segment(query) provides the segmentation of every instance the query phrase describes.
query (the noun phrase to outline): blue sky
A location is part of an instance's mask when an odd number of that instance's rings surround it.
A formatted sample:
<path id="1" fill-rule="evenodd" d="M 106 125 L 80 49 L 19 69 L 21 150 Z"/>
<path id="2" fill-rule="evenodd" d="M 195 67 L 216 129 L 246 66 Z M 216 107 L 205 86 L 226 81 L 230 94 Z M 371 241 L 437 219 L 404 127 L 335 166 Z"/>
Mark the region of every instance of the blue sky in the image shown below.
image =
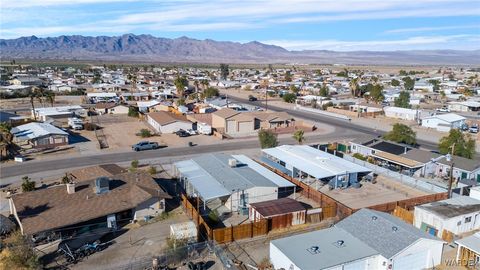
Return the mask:
<path id="1" fill-rule="evenodd" d="M 125 0 L 0 0 L 0 38 L 14 38 L 33 35 L 41 37 L 78 34 L 83 35 L 121 35 L 126 33 L 149 34 L 159 37 L 175 38 L 185 36 L 200 39 L 208 39 L 244 42 L 255 40 L 269 44 L 279 45 L 291 50 L 316 49 L 345 51 L 358 50 L 459 49 L 480 49 L 480 0 L 419 0 L 415 1 L 395 0 L 337 0 L 255 1 L 243 0 L 239 1 L 211 0 L 196 1 L 182 0 L 151 0 L 147 1 Z"/>

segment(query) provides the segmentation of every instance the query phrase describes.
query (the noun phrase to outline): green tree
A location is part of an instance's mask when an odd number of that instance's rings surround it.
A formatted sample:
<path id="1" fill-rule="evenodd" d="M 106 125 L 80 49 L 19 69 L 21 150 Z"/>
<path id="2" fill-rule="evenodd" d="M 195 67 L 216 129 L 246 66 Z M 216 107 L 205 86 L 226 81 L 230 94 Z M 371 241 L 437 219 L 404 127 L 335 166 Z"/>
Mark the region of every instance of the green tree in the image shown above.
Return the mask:
<path id="1" fill-rule="evenodd" d="M 292 92 L 296 95 L 299 93 L 300 89 L 294 85 L 292 85 L 294 84 L 290 85 L 289 90 Z"/>
<path id="2" fill-rule="evenodd" d="M 139 112 L 137 107 L 129 107 L 128 114 L 129 117 L 137 117 L 139 116 Z"/>
<path id="3" fill-rule="evenodd" d="M 394 105 L 397 107 L 406 108 L 410 108 L 411 106 L 409 102 L 410 102 L 410 95 L 408 92 L 404 91 L 402 91 L 401 93 L 400 91 L 399 97 L 394 99 Z"/>
<path id="4" fill-rule="evenodd" d="M 428 80 L 428 84 L 429 82 L 432 86 L 433 84 L 433 89 L 434 91 L 438 91 L 440 88 L 440 81 L 435 79 L 430 79 L 432 80 Z"/>
<path id="5" fill-rule="evenodd" d="M 0 269 L 26 269 L 31 270 L 42 269 L 41 264 L 37 255 L 34 248 L 34 245 L 30 237 L 22 235 L 20 231 L 15 231 L 6 238 L 2 240 L 2 249 L 0 253 Z"/>
<path id="6" fill-rule="evenodd" d="M 304 131 L 300 129 L 298 130 L 297 130 L 293 133 L 292 138 L 296 140 L 298 144 L 302 144 L 305 140 Z"/>
<path id="7" fill-rule="evenodd" d="M 22 179 L 22 185 L 21 183 L 22 192 L 28 192 L 33 191 L 35 190 L 36 182 L 31 180 L 32 179 L 27 176 L 24 176 Z"/>
<path id="8" fill-rule="evenodd" d="M 289 70 L 287 71 L 286 72 L 284 77 L 286 82 L 291 82 L 292 80 L 292 76 L 290 71 Z"/>
<path id="9" fill-rule="evenodd" d="M 184 96 L 185 90 L 185 89 L 188 85 L 188 81 L 186 77 L 182 76 L 177 76 L 177 77 L 174 81 L 174 85 L 175 85 L 178 97 L 181 98 Z"/>
<path id="10" fill-rule="evenodd" d="M 391 85 L 397 87 L 395 86 L 400 86 L 400 81 L 396 79 L 392 79 L 391 81 Z"/>
<path id="11" fill-rule="evenodd" d="M 373 85 L 371 90 L 370 91 L 370 97 L 374 102 L 378 103 L 383 101 L 384 99 L 383 91 L 383 87 L 382 85 L 376 84 L 377 85 Z"/>
<path id="12" fill-rule="evenodd" d="M 415 81 L 411 78 L 408 76 L 402 79 L 404 83 L 404 89 L 407 90 L 413 90 L 413 89 L 415 85 Z"/>
<path id="13" fill-rule="evenodd" d="M 220 64 L 220 72 L 222 80 L 226 80 L 229 74 L 229 66 L 226 64 Z"/>
<path id="14" fill-rule="evenodd" d="M 151 175 L 155 175 L 157 174 L 157 170 L 155 166 L 150 166 L 148 170 L 149 174 Z"/>
<path id="15" fill-rule="evenodd" d="M 215 97 L 219 96 L 219 90 L 216 88 L 212 87 L 208 87 L 208 88 L 204 90 L 204 97 L 207 98 Z"/>
<path id="16" fill-rule="evenodd" d="M 132 172 L 136 171 L 139 165 L 139 161 L 137 160 L 132 160 L 131 162 L 130 171 L 132 171 Z"/>
<path id="17" fill-rule="evenodd" d="M 290 103 L 294 103 L 296 99 L 296 95 L 292 93 L 285 93 L 287 94 L 283 95 L 282 100 L 283 98 L 284 102 Z"/>
<path id="18" fill-rule="evenodd" d="M 440 154 L 444 154 L 451 153 L 452 146 L 455 145 L 453 153 L 454 155 L 464 157 L 469 159 L 473 158 L 475 151 L 475 140 L 468 135 L 463 133 L 457 129 L 451 129 L 448 135 L 441 138 L 438 145 Z"/>
<path id="19" fill-rule="evenodd" d="M 324 86 L 322 86 L 319 91 L 319 95 L 323 97 L 327 97 L 329 96 L 329 92 L 328 87 Z"/>
<path id="20" fill-rule="evenodd" d="M 260 143 L 262 149 L 267 148 L 272 148 L 277 146 L 278 144 L 277 136 L 273 131 L 267 130 L 260 130 L 258 133 L 258 135 Z"/>
<path id="21" fill-rule="evenodd" d="M 152 135 L 151 131 L 149 129 L 143 128 L 145 129 L 141 129 L 139 133 L 140 137 L 144 138 L 151 137 Z"/>
<path id="22" fill-rule="evenodd" d="M 411 145 L 415 145 L 416 143 L 416 133 L 408 126 L 403 124 L 398 123 L 394 124 L 392 130 L 383 136 L 387 140 L 388 140 L 400 143 L 403 143 Z"/>
<path id="23" fill-rule="evenodd" d="M 400 70 L 399 73 L 400 76 L 406 76 L 409 74 L 404 70 Z"/>

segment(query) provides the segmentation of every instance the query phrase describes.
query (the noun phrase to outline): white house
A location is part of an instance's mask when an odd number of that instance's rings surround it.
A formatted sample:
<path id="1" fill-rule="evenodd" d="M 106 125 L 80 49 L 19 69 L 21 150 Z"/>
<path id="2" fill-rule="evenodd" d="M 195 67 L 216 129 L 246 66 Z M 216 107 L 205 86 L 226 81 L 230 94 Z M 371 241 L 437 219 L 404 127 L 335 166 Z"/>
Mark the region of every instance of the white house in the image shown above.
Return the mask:
<path id="1" fill-rule="evenodd" d="M 476 185 L 480 185 L 480 163 L 475 159 L 469 159 L 462 157 L 456 156 L 452 156 L 453 166 L 453 177 L 455 182 L 461 182 L 467 185 L 475 186 Z M 437 163 L 435 174 L 438 177 L 449 177 L 450 175 L 451 161 L 450 163 L 445 156 L 435 162 Z"/>
<path id="2" fill-rule="evenodd" d="M 259 202 L 277 199 L 287 188 L 292 189 L 295 185 L 247 157 L 243 155 L 205 154 L 191 159 L 174 163 L 174 173 L 179 179 L 188 196 L 201 198 L 204 209 L 207 205 L 214 204 L 215 209 L 221 211 L 221 208 L 230 211 L 244 210 L 247 216 L 249 204 Z"/>
<path id="3" fill-rule="evenodd" d="M 147 115 L 147 121 L 157 132 L 162 133 L 173 133 L 181 129 L 185 130 L 192 129 L 192 122 L 188 121 L 184 115 L 177 115 L 169 112 L 161 111 L 159 112 L 152 112 Z"/>
<path id="4" fill-rule="evenodd" d="M 332 228 L 307 233 L 276 240 L 270 241 L 270 259 L 275 269 L 309 270 L 314 269 L 385 269 L 403 270 L 431 268 L 441 263 L 444 242 L 437 238 L 429 235 L 395 217 L 385 213 L 367 209 L 362 209 L 341 221 Z"/>
<path id="5" fill-rule="evenodd" d="M 437 129 L 438 131 L 442 131 L 447 132 L 451 130 L 449 129 L 460 129 L 465 123 L 466 118 L 462 116 L 452 113 L 448 113 L 446 114 L 439 114 L 423 118 L 421 121 L 421 125 L 424 127 Z"/>
<path id="6" fill-rule="evenodd" d="M 414 121 L 418 119 L 421 112 L 420 110 L 416 110 L 412 109 L 397 107 L 384 107 L 385 116 L 391 118 L 406 120 Z"/>
<path id="7" fill-rule="evenodd" d="M 462 102 L 451 102 L 448 104 L 448 108 L 452 111 L 468 112 L 469 111 L 480 111 L 480 102 L 474 101 L 466 101 Z"/>
<path id="8" fill-rule="evenodd" d="M 470 197 L 475 199 L 480 200 L 480 186 L 475 186 L 477 187 L 473 187 L 470 189 L 470 193 L 469 195 Z"/>
<path id="9" fill-rule="evenodd" d="M 480 232 L 479 232 L 461 239 L 454 241 L 458 246 L 457 251 L 456 258 L 458 262 L 461 262 L 462 266 L 474 268 L 476 266 L 480 265 Z"/>
<path id="10" fill-rule="evenodd" d="M 414 226 L 432 235 L 440 237 L 442 236 L 444 230 L 451 232 L 458 235 L 480 229 L 480 201 L 467 196 L 460 196 L 436 202 L 415 206 L 414 215 Z"/>
<path id="11" fill-rule="evenodd" d="M 36 118 L 38 120 L 42 121 L 46 121 L 49 119 L 65 119 L 76 115 L 80 116 L 85 114 L 86 110 L 79 105 L 71 105 L 69 106 L 51 107 L 35 108 L 35 110 L 32 110 L 31 115 L 32 113 L 32 118 Z"/>

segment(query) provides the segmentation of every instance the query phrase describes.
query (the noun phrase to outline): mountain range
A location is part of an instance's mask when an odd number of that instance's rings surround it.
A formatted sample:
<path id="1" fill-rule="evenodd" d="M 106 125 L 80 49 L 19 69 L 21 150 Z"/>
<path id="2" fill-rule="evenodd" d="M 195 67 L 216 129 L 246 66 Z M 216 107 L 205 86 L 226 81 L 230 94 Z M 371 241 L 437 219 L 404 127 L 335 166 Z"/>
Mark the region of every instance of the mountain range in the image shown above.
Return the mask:
<path id="1" fill-rule="evenodd" d="M 78 35 L 40 38 L 33 36 L 14 39 L 0 39 L 0 51 L 2 60 L 17 59 L 46 60 L 90 60 L 124 62 L 171 62 L 206 63 L 290 63 L 313 64 L 349 64 L 372 65 L 480 65 L 480 50 L 469 51 L 453 50 L 422 50 L 400 51 L 352 51 L 346 52 L 318 50 L 290 51 L 278 46 L 265 44 L 255 41 L 243 43 L 224 41 L 200 40 L 183 37 L 173 39 L 156 37 L 149 35 L 142 35 L 126 34 L 121 36 L 99 36 L 95 37 Z"/>

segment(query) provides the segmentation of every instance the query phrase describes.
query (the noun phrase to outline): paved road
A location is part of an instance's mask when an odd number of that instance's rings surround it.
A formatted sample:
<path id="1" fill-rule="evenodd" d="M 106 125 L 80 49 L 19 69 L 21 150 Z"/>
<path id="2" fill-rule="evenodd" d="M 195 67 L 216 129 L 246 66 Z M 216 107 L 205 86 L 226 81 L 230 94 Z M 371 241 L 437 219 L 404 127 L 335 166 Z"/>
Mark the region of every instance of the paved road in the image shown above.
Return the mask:
<path id="1" fill-rule="evenodd" d="M 207 153 L 259 148 L 259 143 L 256 138 L 251 140 L 232 140 L 231 142 L 207 145 L 201 145 L 190 147 L 165 148 L 156 150 L 137 152 L 130 151 L 83 156 L 57 158 L 48 160 L 34 160 L 21 163 L 2 165 L 0 172 L 0 179 L 4 179 L 8 177 L 22 176 L 35 173 L 72 168 L 102 164 L 126 162 L 137 159 L 138 160 L 152 159 L 164 157 L 169 157 L 184 156 Z M 344 131 L 341 136 L 336 134 L 316 135 L 307 137 L 308 143 L 325 142 L 342 139 L 353 138 L 360 134 Z M 279 138 L 280 144 L 292 144 L 296 142 L 291 138 Z"/>
<path id="2" fill-rule="evenodd" d="M 295 117 L 301 118 L 312 121 L 319 122 L 333 126 L 337 128 L 342 128 L 348 130 L 350 130 L 369 135 L 373 135 L 376 136 L 385 134 L 386 132 L 375 130 L 371 128 L 351 123 L 349 121 L 331 117 L 329 117 L 318 114 L 303 111 L 288 109 L 276 106 L 268 105 L 268 109 L 276 111 L 286 111 L 291 115 Z M 234 101 L 256 106 L 263 107 L 265 106 L 264 101 L 260 100 L 259 101 L 251 102 L 246 99 L 235 97 L 229 96 L 229 100 L 230 99 Z M 434 143 L 422 140 L 417 140 L 417 143 L 423 148 L 429 150 L 437 150 L 438 148 L 436 143 Z"/>

